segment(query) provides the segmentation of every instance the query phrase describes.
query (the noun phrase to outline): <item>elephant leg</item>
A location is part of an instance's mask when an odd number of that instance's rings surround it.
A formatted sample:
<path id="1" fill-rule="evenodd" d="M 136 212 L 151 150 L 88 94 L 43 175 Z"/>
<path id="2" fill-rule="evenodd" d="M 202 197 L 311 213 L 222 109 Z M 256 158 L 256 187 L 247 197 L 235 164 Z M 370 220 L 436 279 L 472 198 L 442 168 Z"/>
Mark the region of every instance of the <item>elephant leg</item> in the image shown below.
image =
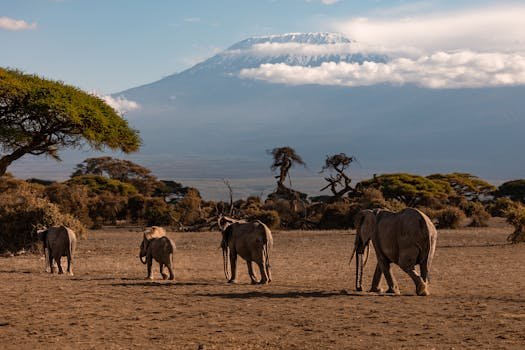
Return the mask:
<path id="1" fill-rule="evenodd" d="M 58 256 L 54 258 L 57 263 L 58 269 L 58 274 L 62 274 L 64 273 L 62 267 L 61 262 L 61 258 L 62 257 Z"/>
<path id="2" fill-rule="evenodd" d="M 263 261 L 261 261 L 257 263 L 259 267 L 261 277 L 260 284 L 267 284 L 270 282 L 268 273 L 267 272 L 265 264 Z"/>
<path id="3" fill-rule="evenodd" d="M 153 279 L 152 274 L 152 259 L 149 255 L 147 258 L 147 279 Z"/>
<path id="4" fill-rule="evenodd" d="M 421 276 L 417 274 L 415 267 L 416 266 L 411 266 L 413 267 L 404 268 L 402 267 L 405 272 L 411 277 L 414 282 L 416 287 L 416 291 L 417 295 L 421 296 L 425 296 L 429 295 L 428 288 L 427 290 L 427 285 Z"/>
<path id="5" fill-rule="evenodd" d="M 169 277 L 168 276 L 163 270 L 164 270 L 164 265 L 163 263 L 159 263 L 159 267 L 160 273 L 163 279 L 165 280 Z"/>
<path id="6" fill-rule="evenodd" d="M 388 291 L 387 289 L 386 293 L 396 294 L 399 294 L 399 290 L 397 286 L 397 283 L 392 273 L 391 272 L 391 263 L 386 262 L 388 263 L 382 263 L 381 265 L 382 271 L 384 275 L 388 285 Z"/>
<path id="7" fill-rule="evenodd" d="M 416 263 L 416 259 L 412 257 L 416 257 L 419 251 L 414 250 L 409 252 L 408 252 L 403 256 L 401 256 L 399 262 L 399 266 L 411 277 L 415 284 L 416 290 L 417 295 L 424 296 L 428 295 L 427 285 L 422 277 L 417 272 L 415 268 Z M 425 272 L 425 279 L 427 276 L 427 272 Z"/>
<path id="8" fill-rule="evenodd" d="M 172 265 L 172 263 L 166 265 L 168 269 L 169 273 L 169 280 L 174 280 L 174 275 Z"/>
<path id="9" fill-rule="evenodd" d="M 251 284 L 256 284 L 259 282 L 256 279 L 255 275 L 253 271 L 252 262 L 248 260 L 246 261 L 249 275 L 251 280 Z"/>
<path id="10" fill-rule="evenodd" d="M 237 283 L 237 268 L 236 263 L 237 265 L 237 256 L 236 252 L 230 251 L 230 259 L 231 273 L 231 277 L 228 283 Z"/>
<path id="11" fill-rule="evenodd" d="M 427 263 L 428 265 L 428 261 L 426 259 L 420 263 L 420 267 L 421 277 L 422 278 L 424 282 L 428 284 L 429 280 L 429 275 L 428 268 Z"/>
<path id="12" fill-rule="evenodd" d="M 49 250 L 48 253 L 48 259 L 50 271 L 51 275 L 52 273 L 53 275 L 54 271 L 53 256 L 51 252 Z"/>
<path id="13" fill-rule="evenodd" d="M 370 288 L 369 292 L 380 293 L 383 291 L 378 287 L 382 276 L 382 270 L 380 265 L 379 262 L 376 266 L 372 282 L 371 290 Z"/>
<path id="14" fill-rule="evenodd" d="M 67 271 L 68 275 L 73 276 L 72 263 L 72 259 L 73 261 L 71 254 L 68 254 L 67 257 Z"/>

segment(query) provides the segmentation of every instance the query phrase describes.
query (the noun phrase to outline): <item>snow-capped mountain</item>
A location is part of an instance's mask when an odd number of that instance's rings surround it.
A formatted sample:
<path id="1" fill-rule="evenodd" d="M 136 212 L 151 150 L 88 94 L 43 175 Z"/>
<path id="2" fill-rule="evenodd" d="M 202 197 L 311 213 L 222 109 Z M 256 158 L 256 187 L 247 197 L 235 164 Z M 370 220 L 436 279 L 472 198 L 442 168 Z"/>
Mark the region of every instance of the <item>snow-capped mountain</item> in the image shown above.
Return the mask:
<path id="1" fill-rule="evenodd" d="M 361 63 L 365 61 L 386 62 L 389 57 L 379 54 L 369 54 L 358 52 L 357 43 L 337 33 L 289 33 L 289 34 L 253 37 L 234 44 L 226 50 L 195 66 L 185 72 L 185 74 L 193 74 L 199 72 L 209 72 L 238 73 L 241 69 L 258 67 L 262 64 L 269 64 L 282 63 L 290 65 L 311 66 L 318 66 L 324 62 L 354 62 Z"/>
<path id="2" fill-rule="evenodd" d="M 339 34 L 325 33 L 297 33 L 249 38 L 233 45 L 224 51 L 187 70 L 152 83 L 127 90 L 113 95 L 137 102 L 142 108 L 127 113 L 126 118 L 140 131 L 144 144 L 140 153 L 130 158 L 149 167 L 161 178 L 270 178 L 270 158 L 265 151 L 274 147 L 288 145 L 295 148 L 308 165 L 308 169 L 294 169 L 294 176 L 300 172 L 317 177 L 326 156 L 342 152 L 356 156 L 360 164 L 352 169 L 354 176 L 369 177 L 374 173 L 395 172 L 429 173 L 458 171 L 471 173 L 495 182 L 525 176 L 525 139 L 522 134 L 525 129 L 525 86 L 475 89 L 428 89 L 410 85 L 375 85 L 360 87 L 276 84 L 240 77 L 240 70 L 268 63 L 284 63 L 288 65 L 316 66 L 326 62 L 390 62 L 386 55 L 363 50 L 361 45 Z M 87 157 L 84 153 L 76 158 L 64 173 L 69 174 L 73 165 Z M 32 176 L 39 176 L 32 166 Z M 253 194 L 261 193 L 261 189 L 254 189 Z"/>

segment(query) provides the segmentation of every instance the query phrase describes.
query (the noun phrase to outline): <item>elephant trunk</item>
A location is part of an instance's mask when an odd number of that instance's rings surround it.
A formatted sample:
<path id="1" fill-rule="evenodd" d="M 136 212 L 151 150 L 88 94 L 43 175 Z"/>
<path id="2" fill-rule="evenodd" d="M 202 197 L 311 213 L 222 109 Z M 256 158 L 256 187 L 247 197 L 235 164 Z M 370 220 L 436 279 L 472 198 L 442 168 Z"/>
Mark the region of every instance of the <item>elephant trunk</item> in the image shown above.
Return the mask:
<path id="1" fill-rule="evenodd" d="M 145 238 L 142 242 L 140 247 L 139 258 L 142 263 L 145 264 L 147 263 L 147 253 L 148 247 L 149 245 L 147 240 Z"/>

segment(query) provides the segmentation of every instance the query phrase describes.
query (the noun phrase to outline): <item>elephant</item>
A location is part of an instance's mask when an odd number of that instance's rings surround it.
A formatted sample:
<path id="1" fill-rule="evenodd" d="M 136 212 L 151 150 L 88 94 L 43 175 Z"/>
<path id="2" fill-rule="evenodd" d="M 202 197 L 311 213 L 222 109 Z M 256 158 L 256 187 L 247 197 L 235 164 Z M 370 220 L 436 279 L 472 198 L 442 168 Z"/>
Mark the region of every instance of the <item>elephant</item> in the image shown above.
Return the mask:
<path id="1" fill-rule="evenodd" d="M 223 218 L 228 223 L 223 227 L 221 227 L 219 218 L 219 227 L 222 232 L 221 246 L 223 253 L 223 264 L 225 276 L 229 283 L 237 283 L 237 255 L 241 256 L 247 263 L 248 271 L 251 280 L 251 284 L 267 284 L 271 282 L 271 275 L 269 259 L 269 252 L 273 244 L 272 234 L 269 228 L 263 223 L 259 221 L 248 222 L 240 220 L 234 220 L 227 218 Z M 254 262 L 259 266 L 261 279 L 258 282 L 253 271 L 252 262 Z M 231 275 L 228 270 L 228 260 L 231 268 Z"/>
<path id="2" fill-rule="evenodd" d="M 399 294 L 399 289 L 390 269 L 392 262 L 396 264 L 411 277 L 415 284 L 417 295 L 424 296 L 429 295 L 428 285 L 429 279 L 429 273 L 436 247 L 437 231 L 431 220 L 422 212 L 414 208 L 406 208 L 397 213 L 385 209 L 363 210 L 355 217 L 357 232 L 351 260 L 356 253 L 356 291 L 362 291 L 362 277 L 364 265 L 363 258 L 365 248 L 369 247 L 369 243 L 371 240 L 376 254 L 377 262 L 370 292 L 381 292 L 378 286 L 382 275 L 384 275 L 388 285 L 387 293 Z M 420 275 L 414 270 L 417 264 L 420 268 Z"/>
<path id="3" fill-rule="evenodd" d="M 165 265 L 168 269 L 169 273 L 169 281 L 174 279 L 173 266 L 173 255 L 176 248 L 175 243 L 167 237 L 164 229 L 160 227 L 154 226 L 144 232 L 143 239 L 140 248 L 139 258 L 142 263 L 147 265 L 147 279 L 153 279 L 152 274 L 152 264 L 154 258 L 159 264 L 160 272 L 164 280 L 167 279 L 168 275 L 163 271 Z"/>
<path id="4" fill-rule="evenodd" d="M 38 231 L 39 238 L 42 239 L 46 261 L 46 272 L 48 266 L 51 273 L 54 273 L 54 266 L 53 259 L 56 263 L 58 268 L 58 274 L 63 274 L 63 271 L 61 263 L 61 257 L 66 256 L 67 258 L 67 273 L 72 276 L 73 275 L 73 271 L 72 267 L 77 241 L 75 232 L 66 226 L 57 226 L 53 227 L 50 227 L 46 229 Z"/>

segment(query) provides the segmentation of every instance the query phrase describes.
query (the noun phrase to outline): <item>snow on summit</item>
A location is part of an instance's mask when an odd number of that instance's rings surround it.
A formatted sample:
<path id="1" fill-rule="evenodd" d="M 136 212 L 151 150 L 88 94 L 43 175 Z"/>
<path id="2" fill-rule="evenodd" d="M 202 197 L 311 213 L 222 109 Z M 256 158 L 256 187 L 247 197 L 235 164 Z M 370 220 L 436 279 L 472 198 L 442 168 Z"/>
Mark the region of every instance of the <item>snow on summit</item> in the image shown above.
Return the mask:
<path id="1" fill-rule="evenodd" d="M 386 62 L 389 58 L 383 54 L 369 53 L 360 46 L 357 42 L 353 41 L 338 33 L 290 33 L 278 35 L 260 36 L 248 38 L 233 45 L 224 51 L 190 69 L 191 72 L 206 71 L 237 73 L 243 69 L 256 68 L 264 64 L 284 64 L 292 66 L 319 66 L 326 62 L 341 62 L 362 63 L 366 61 L 377 62 Z"/>

